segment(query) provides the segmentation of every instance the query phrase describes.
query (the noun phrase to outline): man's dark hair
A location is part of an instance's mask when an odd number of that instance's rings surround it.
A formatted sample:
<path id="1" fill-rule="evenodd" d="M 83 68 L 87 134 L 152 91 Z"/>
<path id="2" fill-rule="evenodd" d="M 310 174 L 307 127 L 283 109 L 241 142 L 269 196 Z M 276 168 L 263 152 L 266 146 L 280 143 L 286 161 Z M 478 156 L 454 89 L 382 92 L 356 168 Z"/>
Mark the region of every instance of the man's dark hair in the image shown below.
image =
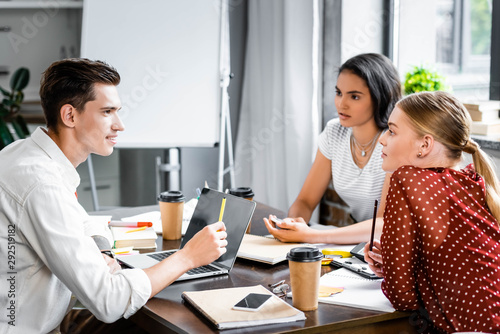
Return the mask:
<path id="1" fill-rule="evenodd" d="M 371 53 L 366 53 L 355 56 L 346 61 L 339 69 L 339 75 L 343 70 L 348 70 L 363 79 L 366 83 L 369 89 L 374 109 L 374 119 L 377 126 L 381 129 L 387 128 L 388 119 L 397 101 L 401 99 L 402 95 L 401 85 L 398 73 L 391 60 L 381 54 Z"/>
<path id="2" fill-rule="evenodd" d="M 89 101 L 95 100 L 94 84 L 98 83 L 117 86 L 120 82 L 120 77 L 117 71 L 112 67 L 106 63 L 101 61 L 94 61 L 83 58 L 72 58 L 55 62 L 48 67 L 42 75 L 40 91 L 41 104 L 44 112 L 47 127 L 57 133 L 58 129 L 57 127 L 60 117 L 60 110 L 63 105 L 68 104 L 72 105 L 78 112 L 83 112 L 85 104 Z"/>

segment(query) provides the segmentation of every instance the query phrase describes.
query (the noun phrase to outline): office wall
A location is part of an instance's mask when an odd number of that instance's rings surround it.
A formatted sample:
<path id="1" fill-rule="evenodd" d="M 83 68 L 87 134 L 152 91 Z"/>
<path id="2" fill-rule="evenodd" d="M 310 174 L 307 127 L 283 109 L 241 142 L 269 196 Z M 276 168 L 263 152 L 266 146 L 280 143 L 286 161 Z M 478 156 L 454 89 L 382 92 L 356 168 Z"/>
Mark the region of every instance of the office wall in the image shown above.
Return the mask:
<path id="1" fill-rule="evenodd" d="M 34 5 L 24 1 L 1 1 L 2 7 L 0 11 L 0 26 L 7 29 L 6 32 L 0 32 L 0 87 L 8 88 L 11 76 L 18 67 L 27 67 L 30 71 L 30 81 L 27 87 L 23 91 L 25 95 L 24 101 L 39 101 L 39 84 L 42 73 L 53 61 L 68 57 L 77 57 L 80 53 L 80 41 L 82 12 L 77 3 L 75 8 L 67 8 L 63 5 L 54 7 L 54 1 L 33 1 Z"/>
<path id="2" fill-rule="evenodd" d="M 399 53 L 397 67 L 401 76 L 402 76 L 414 66 L 424 64 L 434 64 L 436 55 L 436 35 L 435 20 L 427 20 L 422 25 L 422 21 L 414 18 L 421 17 L 426 17 L 435 15 L 436 11 L 436 2 L 432 0 L 410 1 L 405 0 L 400 2 L 399 11 L 399 18 L 404 21 L 400 24 L 399 39 Z"/>
<path id="3" fill-rule="evenodd" d="M 334 0 L 324 0 L 323 58 L 323 102 L 322 121 L 324 127 L 330 119 L 337 117 L 337 113 L 334 103 L 335 89 L 334 89 L 340 65 L 348 59 L 360 53 L 373 52 L 382 53 L 383 47 L 383 27 L 387 23 L 383 22 L 384 15 L 383 0 L 346 0 L 342 1 Z"/>
<path id="4" fill-rule="evenodd" d="M 375 1 L 371 0 L 344 0 L 342 3 L 342 20 L 341 43 L 341 63 L 354 56 L 361 53 L 371 52 L 382 53 L 383 49 L 383 1 L 379 0 Z"/>

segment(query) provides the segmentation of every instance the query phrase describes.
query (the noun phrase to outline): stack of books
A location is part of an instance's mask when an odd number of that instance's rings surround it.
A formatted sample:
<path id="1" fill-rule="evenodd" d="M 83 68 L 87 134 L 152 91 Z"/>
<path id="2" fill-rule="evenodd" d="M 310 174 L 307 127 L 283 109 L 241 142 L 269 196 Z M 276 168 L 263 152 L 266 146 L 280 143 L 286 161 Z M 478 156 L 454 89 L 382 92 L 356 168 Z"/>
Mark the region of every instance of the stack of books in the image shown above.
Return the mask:
<path id="1" fill-rule="evenodd" d="M 471 116 L 473 122 L 471 130 L 473 134 L 485 135 L 500 134 L 500 119 L 499 115 L 500 107 L 500 101 L 494 100 L 485 100 L 483 101 L 469 101 L 463 103 L 469 112 Z"/>
<path id="2" fill-rule="evenodd" d="M 114 242 L 113 248 L 133 247 L 133 249 L 156 249 L 156 243 L 157 235 L 153 227 L 150 227 L 136 232 L 137 228 L 125 227 L 115 227 L 110 227 Z"/>

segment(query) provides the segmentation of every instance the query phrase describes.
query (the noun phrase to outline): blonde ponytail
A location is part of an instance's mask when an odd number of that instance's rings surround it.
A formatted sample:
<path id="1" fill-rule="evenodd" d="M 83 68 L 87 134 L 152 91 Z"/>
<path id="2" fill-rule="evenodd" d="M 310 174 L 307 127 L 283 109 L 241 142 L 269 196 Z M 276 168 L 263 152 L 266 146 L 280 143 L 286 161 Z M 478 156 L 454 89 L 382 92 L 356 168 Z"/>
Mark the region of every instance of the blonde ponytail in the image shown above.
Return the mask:
<path id="1" fill-rule="evenodd" d="M 486 187 L 486 201 L 492 214 L 500 225 L 500 184 L 494 170 L 492 160 L 484 151 L 480 149 L 479 145 L 470 138 L 463 150 L 464 152 L 472 154 L 474 166 L 477 173 L 483 177 Z"/>
<path id="2" fill-rule="evenodd" d="M 438 92 L 425 92 L 412 94 L 399 101 L 397 105 L 408 117 L 414 126 L 418 134 L 423 135 L 428 133 L 433 135 L 436 140 L 444 145 L 447 149 L 448 158 L 452 160 L 459 160 L 462 156 L 462 151 L 472 155 L 475 169 L 476 172 L 483 177 L 486 187 L 486 202 L 492 214 L 500 226 L 500 184 L 493 168 L 493 163 L 489 157 L 470 136 L 471 118 L 468 112 L 461 102 L 448 93 L 436 91 Z"/>

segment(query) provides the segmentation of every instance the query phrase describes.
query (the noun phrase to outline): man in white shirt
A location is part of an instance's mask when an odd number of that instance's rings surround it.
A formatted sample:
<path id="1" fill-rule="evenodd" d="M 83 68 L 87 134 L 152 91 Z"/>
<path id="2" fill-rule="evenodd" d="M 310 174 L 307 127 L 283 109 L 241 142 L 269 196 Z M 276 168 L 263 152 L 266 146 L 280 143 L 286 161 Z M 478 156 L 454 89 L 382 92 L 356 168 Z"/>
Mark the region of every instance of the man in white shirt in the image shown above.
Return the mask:
<path id="1" fill-rule="evenodd" d="M 52 64 L 43 74 L 40 91 L 41 101 L 47 123 L 47 129 L 39 128 L 27 139 L 17 141 L 0 151 L 0 333 L 38 333 L 57 332 L 62 319 L 78 298 L 100 321 L 113 322 L 123 317 L 128 318 L 144 305 L 146 301 L 171 283 L 189 269 L 210 263 L 225 253 L 226 239 L 225 226 L 221 221 L 208 226 L 191 240 L 183 249 L 155 266 L 144 270 L 139 269 L 121 270 L 115 260 L 101 253 L 88 233 L 93 229 L 91 220 L 76 198 L 76 189 L 80 181 L 76 168 L 91 153 L 107 156 L 112 153 L 118 134 L 124 127 L 118 115 L 121 105 L 116 87 L 121 79 L 115 69 L 102 62 L 83 59 L 67 59 Z"/>

